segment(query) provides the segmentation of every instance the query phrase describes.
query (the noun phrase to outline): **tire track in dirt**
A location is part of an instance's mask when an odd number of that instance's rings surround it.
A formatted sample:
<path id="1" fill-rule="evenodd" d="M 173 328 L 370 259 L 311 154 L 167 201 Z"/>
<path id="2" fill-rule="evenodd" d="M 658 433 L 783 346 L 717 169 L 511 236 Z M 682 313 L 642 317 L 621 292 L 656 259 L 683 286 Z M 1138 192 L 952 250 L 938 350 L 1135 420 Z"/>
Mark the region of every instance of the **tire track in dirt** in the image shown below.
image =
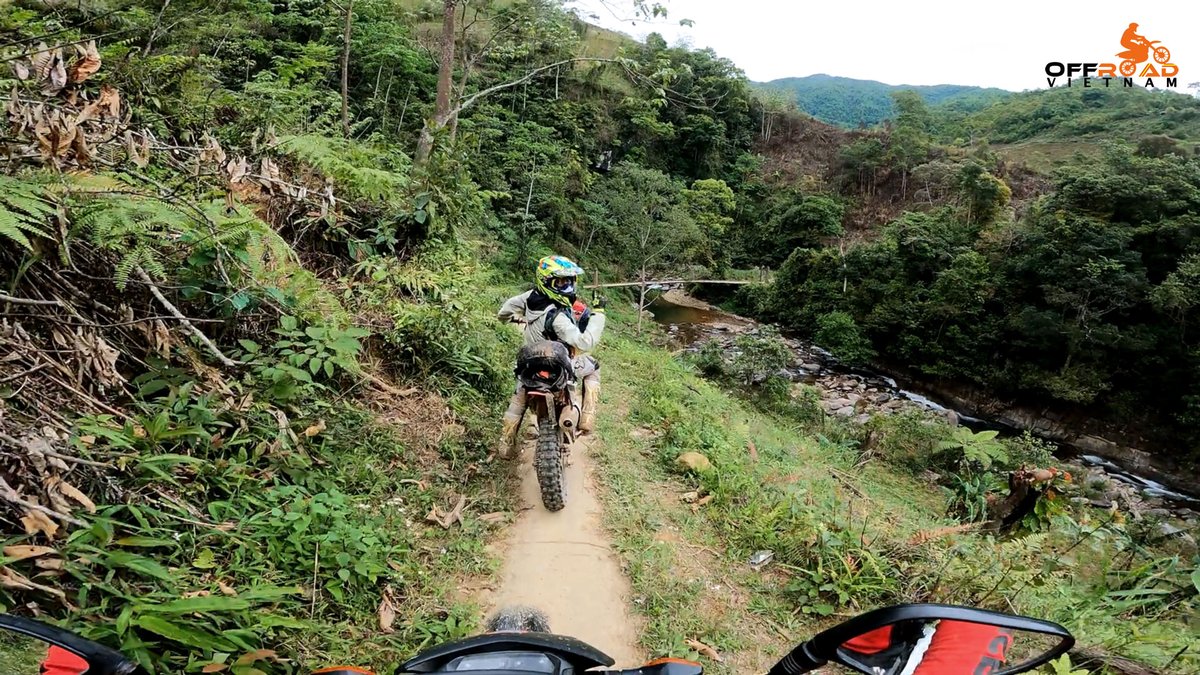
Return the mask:
<path id="1" fill-rule="evenodd" d="M 527 443 L 520 468 L 523 509 L 503 544 L 504 562 L 498 587 L 484 596 L 482 603 L 490 612 L 499 607 L 518 604 L 536 607 L 548 615 L 552 632 L 578 638 L 611 655 L 619 666 L 631 667 L 641 663 L 642 652 L 638 645 L 639 623 L 629 609 L 630 586 L 602 523 L 602 507 L 596 496 L 590 445 L 599 441 L 593 437 L 576 443 L 572 450 L 572 464 L 567 470 L 567 503 L 563 510 L 553 513 L 543 507 L 536 477 L 531 462 L 533 444 Z"/>

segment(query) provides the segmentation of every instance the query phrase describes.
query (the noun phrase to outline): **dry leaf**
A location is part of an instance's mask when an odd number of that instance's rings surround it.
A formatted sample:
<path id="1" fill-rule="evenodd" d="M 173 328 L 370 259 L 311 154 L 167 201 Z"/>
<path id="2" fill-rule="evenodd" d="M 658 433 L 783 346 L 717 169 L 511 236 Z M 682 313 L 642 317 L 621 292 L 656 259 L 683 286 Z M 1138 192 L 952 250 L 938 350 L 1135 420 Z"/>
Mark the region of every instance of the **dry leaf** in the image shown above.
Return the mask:
<path id="1" fill-rule="evenodd" d="M 214 163 L 218 165 L 224 164 L 227 157 L 225 152 L 215 137 L 206 131 L 201 140 L 205 144 L 199 156 L 200 161 L 205 164 Z"/>
<path id="2" fill-rule="evenodd" d="M 217 581 L 218 588 L 221 593 L 227 596 L 235 596 L 239 593 L 231 586 L 227 584 L 222 581 Z"/>
<path id="3" fill-rule="evenodd" d="M 238 661 L 234 661 L 234 665 L 247 665 L 259 661 L 274 661 L 281 656 L 274 650 L 254 650 L 238 657 Z"/>
<path id="4" fill-rule="evenodd" d="M 139 135 L 140 140 L 136 140 L 132 131 L 127 130 L 125 134 L 126 145 L 126 149 L 129 161 L 139 168 L 145 168 L 149 163 L 150 150 L 149 145 L 149 139 L 144 135 Z"/>
<path id="5" fill-rule="evenodd" d="M 15 75 L 18 80 L 28 80 L 31 74 L 29 66 L 22 60 L 18 60 L 11 63 Z"/>
<path id="6" fill-rule="evenodd" d="M 689 639 L 685 641 L 687 645 L 702 655 L 707 657 L 712 660 L 718 662 L 724 662 L 717 650 L 712 647 L 697 640 Z"/>
<path id="7" fill-rule="evenodd" d="M 38 51 L 30 58 L 34 77 L 42 86 L 43 93 L 48 96 L 56 94 L 66 85 L 67 76 L 61 48 L 50 49 L 44 41 L 38 44 Z"/>
<path id="8" fill-rule="evenodd" d="M 221 672 L 227 669 L 229 667 L 225 664 L 215 662 L 205 665 L 201 670 L 202 673 L 214 673 Z"/>
<path id="9" fill-rule="evenodd" d="M 49 555 L 57 555 L 57 551 L 51 547 L 28 545 L 12 545 L 3 548 L 3 556 L 17 560 L 21 560 Z"/>
<path id="10" fill-rule="evenodd" d="M 225 168 L 232 184 L 237 184 L 244 178 L 249 171 L 249 165 L 245 157 L 240 157 L 229 161 Z"/>
<path id="11" fill-rule="evenodd" d="M 49 59 L 41 72 L 42 94 L 49 96 L 57 95 L 67 84 L 67 74 L 61 48 L 57 48 L 51 51 Z"/>
<path id="12" fill-rule="evenodd" d="M 487 523 L 495 523 L 503 521 L 507 517 L 507 512 L 494 512 L 479 516 L 480 520 Z"/>
<path id="13" fill-rule="evenodd" d="M 95 41 L 88 41 L 87 46 L 75 45 L 79 57 L 72 67 L 70 73 L 70 83 L 81 83 L 100 70 L 101 60 Z"/>
<path id="14" fill-rule="evenodd" d="M 681 500 L 686 503 L 692 503 L 696 502 L 699 498 L 699 491 L 691 491 L 681 495 Z"/>
<path id="15" fill-rule="evenodd" d="M 466 500 L 465 496 L 459 496 L 456 506 L 448 513 L 442 512 L 438 506 L 434 505 L 429 513 L 426 517 L 427 521 L 441 525 L 443 528 L 448 529 L 456 522 L 462 523 L 462 511 L 465 506 Z"/>
<path id="16" fill-rule="evenodd" d="M 753 441 L 749 441 L 747 445 L 748 451 L 753 462 L 757 462 L 759 458 L 758 452 L 755 444 Z"/>
<path id="17" fill-rule="evenodd" d="M 50 587 L 39 584 L 25 577 L 19 573 L 9 568 L 0 568 L 0 586 L 13 589 L 22 590 L 39 590 L 47 593 L 65 601 L 67 595 L 60 589 Z"/>
<path id="18" fill-rule="evenodd" d="M 279 181 L 280 173 L 276 164 L 269 157 L 263 157 L 260 163 L 259 181 L 266 189 L 271 190 L 275 183 Z"/>
<path id="19" fill-rule="evenodd" d="M 696 513 L 698 512 L 700 508 L 704 506 L 713 500 L 713 495 L 706 495 L 695 502 L 691 507 L 693 512 Z"/>
<path id="20" fill-rule="evenodd" d="M 102 112 L 114 118 L 120 117 L 120 106 L 121 100 L 119 91 L 110 85 L 106 84 L 101 86 L 100 93 L 97 103 L 101 108 Z"/>
<path id="21" fill-rule="evenodd" d="M 96 513 L 96 505 L 88 497 L 75 487 L 63 480 L 57 483 L 57 487 L 58 491 L 67 497 L 77 502 L 81 505 L 90 513 Z"/>
<path id="22" fill-rule="evenodd" d="M 308 427 L 304 430 L 303 435 L 308 438 L 311 438 L 323 432 L 326 428 L 326 422 L 322 419 L 315 424 Z"/>
<path id="23" fill-rule="evenodd" d="M 91 149 L 88 145 L 86 135 L 83 129 L 78 128 L 76 121 L 72 121 L 72 125 L 74 125 L 76 130 L 72 146 L 75 152 L 75 160 L 79 165 L 84 166 L 89 165 L 93 154 Z"/>
<path id="24" fill-rule="evenodd" d="M 378 610 L 378 618 L 380 630 L 384 633 L 389 634 L 394 632 L 393 625 L 397 616 L 395 602 L 389 586 L 384 588 Z"/>
<path id="25" fill-rule="evenodd" d="M 85 435 L 79 437 L 79 440 L 83 445 L 90 446 L 94 445 L 96 441 L 96 437 L 93 435 Z"/>
<path id="26" fill-rule="evenodd" d="M 442 524 L 445 515 L 436 504 L 431 507 L 431 509 L 425 518 L 426 521 L 435 524 Z"/>
<path id="27" fill-rule="evenodd" d="M 46 43 L 43 41 L 37 45 L 37 51 L 30 57 L 32 70 L 35 77 L 42 79 L 48 71 L 53 54 Z"/>
<path id="28" fill-rule="evenodd" d="M 1054 480 L 1055 474 L 1052 470 L 1044 469 L 1035 469 L 1029 472 L 1034 482 L 1048 482 Z"/>
<path id="29" fill-rule="evenodd" d="M 211 591 L 207 590 L 197 590 L 184 593 L 182 597 L 184 598 L 207 597 L 211 596 Z"/>
<path id="30" fill-rule="evenodd" d="M 145 428 L 140 426 L 135 426 L 133 430 L 133 435 L 137 438 L 141 439 L 146 437 L 147 434 Z"/>
<path id="31" fill-rule="evenodd" d="M 387 560 L 387 565 L 397 572 L 404 573 L 406 570 L 401 564 L 391 560 Z"/>
<path id="32" fill-rule="evenodd" d="M 918 532 L 909 539 L 908 544 L 911 546 L 915 546 L 951 535 L 966 532 L 976 527 L 977 523 L 968 523 L 954 526 L 949 526 Z"/>
<path id="33" fill-rule="evenodd" d="M 44 533 L 48 539 L 53 539 L 60 526 L 52 520 L 43 512 L 35 510 L 29 510 L 21 520 L 25 528 L 27 534 L 31 534 Z"/>
<path id="34" fill-rule="evenodd" d="M 39 569 L 54 571 L 58 571 L 64 569 L 65 561 L 59 558 L 38 558 L 35 562 L 35 566 Z"/>

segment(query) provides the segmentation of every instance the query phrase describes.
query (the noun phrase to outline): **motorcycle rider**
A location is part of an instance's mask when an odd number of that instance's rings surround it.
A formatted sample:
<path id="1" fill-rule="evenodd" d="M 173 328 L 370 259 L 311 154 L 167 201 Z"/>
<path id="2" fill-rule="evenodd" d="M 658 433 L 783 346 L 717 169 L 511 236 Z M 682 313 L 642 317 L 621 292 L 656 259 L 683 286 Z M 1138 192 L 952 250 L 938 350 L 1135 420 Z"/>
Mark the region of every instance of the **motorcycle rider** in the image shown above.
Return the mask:
<path id="1" fill-rule="evenodd" d="M 596 409 L 598 405 L 601 383 L 599 362 L 589 353 L 582 351 L 574 358 L 574 367 L 577 375 L 584 381 L 584 399 L 579 427 L 581 434 L 589 434 L 594 430 Z M 581 332 L 585 331 L 590 323 L 592 315 L 592 310 L 582 300 L 576 299 L 572 307 L 572 313 L 577 326 Z"/>
<path id="2" fill-rule="evenodd" d="M 554 255 L 542 258 L 535 268 L 535 289 L 508 299 L 499 310 L 497 317 L 502 322 L 525 322 L 524 341 L 527 346 L 546 340 L 559 341 L 569 347 L 573 360 L 596 347 L 605 325 L 604 302 L 599 300 L 592 309 L 587 325 L 582 331 L 577 324 L 572 309 L 576 299 L 578 280 L 585 271 L 568 258 Z M 519 382 L 502 419 L 502 432 L 497 454 L 504 460 L 518 456 L 519 430 L 526 406 L 526 394 Z M 598 376 L 594 373 L 583 373 L 585 381 L 581 418 L 581 429 L 585 418 L 593 425 L 599 394 Z"/>

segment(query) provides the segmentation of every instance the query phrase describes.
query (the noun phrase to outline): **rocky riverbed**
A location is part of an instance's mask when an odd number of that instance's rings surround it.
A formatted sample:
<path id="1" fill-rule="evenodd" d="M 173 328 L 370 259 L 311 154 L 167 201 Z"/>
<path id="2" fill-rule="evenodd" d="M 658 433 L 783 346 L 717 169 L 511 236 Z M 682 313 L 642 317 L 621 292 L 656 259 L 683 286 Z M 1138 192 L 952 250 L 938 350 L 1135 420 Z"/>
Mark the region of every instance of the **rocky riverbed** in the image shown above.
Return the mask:
<path id="1" fill-rule="evenodd" d="M 873 415 L 892 415 L 915 410 L 953 425 L 965 424 L 975 428 L 998 428 L 987 421 L 961 414 L 917 393 L 902 389 L 894 379 L 878 374 L 844 367 L 826 350 L 806 341 L 783 337 L 793 356 L 791 364 L 780 374 L 795 382 L 811 385 L 819 392 L 822 406 L 827 414 L 865 424 Z M 1088 496 L 1076 498 L 1102 508 L 1116 506 L 1139 517 L 1172 515 L 1194 525 L 1200 516 L 1200 502 L 1099 457 L 1085 455 L 1060 459 L 1079 479 L 1079 484 L 1086 487 Z M 677 297 L 667 296 L 656 301 L 650 309 L 674 344 L 686 352 L 697 352 L 710 341 L 716 341 L 728 359 L 738 353 L 734 341 L 739 335 L 760 333 L 761 327 L 756 322 L 723 312 L 694 299 L 673 292 Z M 1164 534 L 1175 534 L 1179 526 L 1163 523 Z"/>

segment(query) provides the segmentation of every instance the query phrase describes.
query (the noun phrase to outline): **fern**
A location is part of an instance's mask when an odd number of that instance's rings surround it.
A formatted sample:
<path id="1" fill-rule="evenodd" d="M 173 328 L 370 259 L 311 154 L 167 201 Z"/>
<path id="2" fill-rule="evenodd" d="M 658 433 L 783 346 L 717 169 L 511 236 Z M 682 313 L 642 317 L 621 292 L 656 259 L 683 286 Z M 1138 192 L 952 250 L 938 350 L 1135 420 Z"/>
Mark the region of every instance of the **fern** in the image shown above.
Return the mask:
<path id="1" fill-rule="evenodd" d="M 134 269 L 140 266 L 149 274 L 162 280 L 166 275 L 166 266 L 161 250 L 170 242 L 176 241 L 195 226 L 189 216 L 170 203 L 156 199 L 122 195 L 105 195 L 86 202 L 76 215 L 75 227 L 86 234 L 89 240 L 99 248 L 119 253 L 121 257 L 116 267 L 116 285 L 124 289 Z"/>
<path id="2" fill-rule="evenodd" d="M 386 203 L 398 197 L 409 183 L 408 174 L 410 163 L 407 157 L 397 152 L 380 152 L 342 139 L 311 135 L 281 137 L 281 150 L 332 178 L 342 194 L 369 202 Z"/>
<path id="3" fill-rule="evenodd" d="M 52 236 L 43 228 L 45 221 L 55 214 L 56 209 L 43 195 L 41 188 L 35 184 L 9 177 L 0 176 L 0 236 L 11 240 L 31 252 L 34 250 L 29 235 L 48 239 Z"/>

